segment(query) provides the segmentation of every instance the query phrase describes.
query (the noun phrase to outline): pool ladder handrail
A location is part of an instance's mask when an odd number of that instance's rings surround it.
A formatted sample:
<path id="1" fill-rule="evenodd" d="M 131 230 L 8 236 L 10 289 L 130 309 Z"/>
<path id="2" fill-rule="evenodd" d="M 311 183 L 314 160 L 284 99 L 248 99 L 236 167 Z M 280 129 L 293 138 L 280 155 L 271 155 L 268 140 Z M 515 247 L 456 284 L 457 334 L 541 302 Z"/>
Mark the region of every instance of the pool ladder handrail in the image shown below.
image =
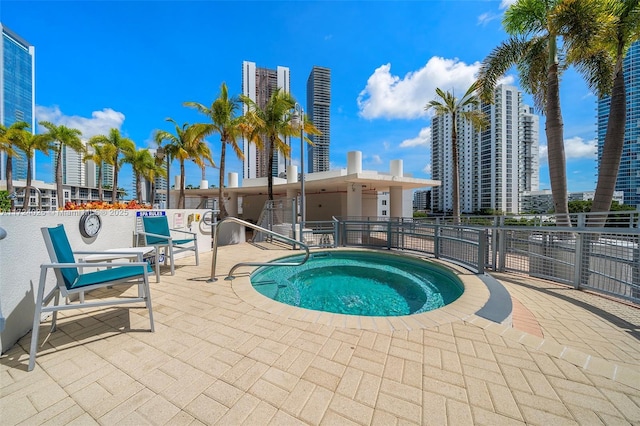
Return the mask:
<path id="1" fill-rule="evenodd" d="M 214 242 L 213 247 L 211 274 L 210 278 L 207 282 L 213 282 L 217 281 L 215 274 L 217 260 L 218 238 L 218 227 L 225 222 L 233 222 L 284 240 L 294 245 L 298 245 L 305 249 L 305 256 L 301 262 L 285 262 L 281 263 L 263 262 L 241 262 L 234 265 L 230 270 L 225 280 L 234 279 L 233 272 L 238 268 L 244 266 L 300 266 L 306 262 L 310 256 L 309 247 L 301 241 L 296 240 L 246 221 L 240 219 L 232 216 L 228 216 L 212 225 L 213 227 L 212 233 Z"/>

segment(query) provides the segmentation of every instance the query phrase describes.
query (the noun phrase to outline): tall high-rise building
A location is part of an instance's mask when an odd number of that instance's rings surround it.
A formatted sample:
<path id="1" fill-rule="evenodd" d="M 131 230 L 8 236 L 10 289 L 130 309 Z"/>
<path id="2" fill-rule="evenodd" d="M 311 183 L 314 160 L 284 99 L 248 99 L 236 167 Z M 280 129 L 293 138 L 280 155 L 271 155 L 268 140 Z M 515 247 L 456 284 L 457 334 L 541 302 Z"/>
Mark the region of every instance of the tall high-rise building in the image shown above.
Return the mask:
<path id="1" fill-rule="evenodd" d="M 257 67 L 255 62 L 243 61 L 242 70 L 242 93 L 254 101 L 260 108 L 264 108 L 272 94 L 278 89 L 282 89 L 286 93 L 290 93 L 290 73 L 287 67 L 278 66 L 276 70 Z M 274 154 L 273 169 L 268 171 L 268 160 L 267 141 L 264 141 L 264 149 L 258 150 L 256 145 L 243 138 L 243 151 L 244 155 L 243 172 L 243 179 L 265 177 L 270 173 L 273 176 L 283 176 L 286 172 L 286 157 L 277 151 Z M 288 137 L 286 143 L 291 144 Z M 245 104 L 244 111 L 248 109 Z"/>
<path id="2" fill-rule="evenodd" d="M 87 186 L 87 169 L 86 164 L 83 160 L 83 154 L 76 151 L 65 145 L 62 149 L 62 185 L 83 186 Z M 55 181 L 55 177 L 57 162 L 57 154 L 54 152 L 51 157 L 52 171 L 52 181 Z M 94 183 L 97 181 L 93 178 Z M 93 167 L 90 168 L 95 171 Z"/>
<path id="3" fill-rule="evenodd" d="M 537 190 L 539 184 L 538 161 L 538 136 L 539 119 L 530 107 L 523 104 L 521 91 L 512 86 L 500 85 L 495 88 L 494 103 L 490 104 L 483 103 L 479 107 L 485 114 L 490 124 L 482 130 L 473 128 L 469 122 L 458 118 L 458 141 L 460 201 L 461 211 L 468 213 L 485 210 L 498 210 L 505 213 L 518 213 L 520 209 L 520 196 L 523 191 Z M 451 210 L 453 205 L 451 136 L 452 124 L 450 116 L 435 116 L 432 121 L 432 173 L 433 179 L 442 181 L 442 185 L 432 189 L 432 207 L 434 211 L 446 212 Z"/>
<path id="4" fill-rule="evenodd" d="M 631 45 L 623 62 L 623 71 L 626 89 L 626 98 L 627 110 L 623 151 L 615 187 L 615 190 L 624 192 L 624 203 L 640 209 L 640 40 Z M 598 137 L 598 169 L 600 168 L 610 108 L 610 97 L 606 96 L 598 100 L 598 115 L 597 119 Z"/>
<path id="5" fill-rule="evenodd" d="M 0 124 L 8 127 L 16 122 L 23 121 L 30 124 L 31 131 L 35 133 L 35 48 L 25 40 L 2 24 L 0 22 L 0 28 L 2 35 L 2 42 L 0 46 Z M 13 180 L 26 180 L 27 160 L 23 154 L 12 158 Z M 0 151 L 0 179 L 6 179 L 6 153 Z M 34 155 L 32 169 L 35 176 L 35 157 Z"/>
<path id="6" fill-rule="evenodd" d="M 314 66 L 307 81 L 307 114 L 317 129 L 323 133 L 320 135 L 310 135 L 309 137 L 313 144 L 308 146 L 308 169 L 310 173 L 328 171 L 330 166 L 330 114 L 331 92 L 331 72 L 329 68 Z"/>

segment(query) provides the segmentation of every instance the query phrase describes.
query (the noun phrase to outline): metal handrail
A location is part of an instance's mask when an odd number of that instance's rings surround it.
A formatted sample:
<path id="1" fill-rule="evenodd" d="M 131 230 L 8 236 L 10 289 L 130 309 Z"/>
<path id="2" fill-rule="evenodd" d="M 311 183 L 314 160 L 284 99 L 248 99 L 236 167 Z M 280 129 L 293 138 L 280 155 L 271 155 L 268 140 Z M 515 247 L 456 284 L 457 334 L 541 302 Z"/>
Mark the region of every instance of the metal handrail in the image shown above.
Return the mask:
<path id="1" fill-rule="evenodd" d="M 230 216 L 229 216 L 214 224 L 213 225 L 213 236 L 214 242 L 212 260 L 211 275 L 208 282 L 213 282 L 217 281 L 215 274 L 217 260 L 218 238 L 218 227 L 223 223 L 229 221 L 252 228 L 253 229 L 284 240 L 295 245 L 300 245 L 306 252 L 304 259 L 300 262 L 296 263 L 292 262 L 277 263 L 261 262 L 241 262 L 234 265 L 229 272 L 226 279 L 233 279 L 232 273 L 238 268 L 244 266 L 299 266 L 305 263 L 310 256 L 309 247 L 302 242 L 282 235 L 246 221 Z"/>

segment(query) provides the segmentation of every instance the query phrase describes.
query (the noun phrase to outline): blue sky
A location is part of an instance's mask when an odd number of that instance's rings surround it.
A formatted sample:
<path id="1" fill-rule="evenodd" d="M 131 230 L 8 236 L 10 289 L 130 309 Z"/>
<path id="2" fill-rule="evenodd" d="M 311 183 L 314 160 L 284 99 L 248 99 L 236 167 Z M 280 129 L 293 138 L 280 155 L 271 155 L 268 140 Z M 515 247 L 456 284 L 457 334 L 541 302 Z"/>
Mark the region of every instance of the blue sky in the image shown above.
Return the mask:
<path id="1" fill-rule="evenodd" d="M 346 152 L 361 150 L 365 169 L 387 171 L 391 159 L 404 159 L 404 171 L 423 178 L 431 178 L 430 115 L 423 111 L 425 103 L 435 98 L 435 87 L 462 93 L 471 84 L 482 60 L 506 37 L 501 25 L 502 14 L 512 1 L 320 1 L 53 1 L 3 0 L 0 6 L 0 21 L 36 47 L 36 87 L 37 121 L 46 120 L 79 128 L 85 137 L 105 133 L 114 126 L 141 147 L 155 146 L 151 138 L 156 129 L 173 130 L 164 118 L 171 117 L 179 123 L 207 121 L 206 117 L 182 105 L 186 100 L 210 104 L 217 96 L 221 82 L 226 82 L 232 95 L 241 93 L 241 65 L 244 59 L 272 69 L 279 65 L 291 68 L 291 93 L 302 105 L 306 105 L 306 81 L 313 65 L 329 67 L 332 73 L 331 136 L 330 167 L 346 167 Z M 564 122 L 569 191 L 594 190 L 596 178 L 596 100 L 578 75 L 569 69 L 560 81 Z M 540 189 L 549 189 L 544 118 L 540 117 L 541 153 Z M 49 158 L 39 156 L 36 174 L 38 180 L 53 181 Z M 129 191 L 133 187 L 130 166 L 125 166 L 118 181 Z M 226 171 L 242 172 L 241 163 L 228 150 Z M 186 184 L 198 185 L 201 172 L 193 166 L 187 168 Z M 208 139 L 217 164 L 221 147 L 216 134 Z M 207 168 L 209 183 L 218 185 L 218 169 Z M 294 142 L 293 163 L 299 156 L 299 143 Z M 513 72 L 507 75 L 518 86 L 517 75 Z M 176 161 L 171 173 L 178 170 Z"/>

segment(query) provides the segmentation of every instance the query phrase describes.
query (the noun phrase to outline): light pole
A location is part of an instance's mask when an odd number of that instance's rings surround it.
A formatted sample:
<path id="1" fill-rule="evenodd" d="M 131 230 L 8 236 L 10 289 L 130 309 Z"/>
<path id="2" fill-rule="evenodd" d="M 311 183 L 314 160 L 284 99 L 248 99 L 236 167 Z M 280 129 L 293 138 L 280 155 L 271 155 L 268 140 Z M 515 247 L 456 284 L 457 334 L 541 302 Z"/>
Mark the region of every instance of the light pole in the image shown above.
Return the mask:
<path id="1" fill-rule="evenodd" d="M 166 209 L 170 209 L 170 157 L 168 152 L 163 146 L 159 146 L 156 152 L 156 158 L 162 162 L 166 156 L 167 163 L 166 194 Z"/>
<path id="2" fill-rule="evenodd" d="M 301 148 L 300 156 L 301 168 L 300 177 L 301 189 L 300 222 L 300 241 L 303 242 L 303 225 L 306 219 L 305 214 L 305 186 L 304 151 L 304 111 L 300 104 L 295 103 L 294 108 L 294 112 L 292 118 L 293 125 L 298 124 L 300 131 L 300 150 Z"/>

